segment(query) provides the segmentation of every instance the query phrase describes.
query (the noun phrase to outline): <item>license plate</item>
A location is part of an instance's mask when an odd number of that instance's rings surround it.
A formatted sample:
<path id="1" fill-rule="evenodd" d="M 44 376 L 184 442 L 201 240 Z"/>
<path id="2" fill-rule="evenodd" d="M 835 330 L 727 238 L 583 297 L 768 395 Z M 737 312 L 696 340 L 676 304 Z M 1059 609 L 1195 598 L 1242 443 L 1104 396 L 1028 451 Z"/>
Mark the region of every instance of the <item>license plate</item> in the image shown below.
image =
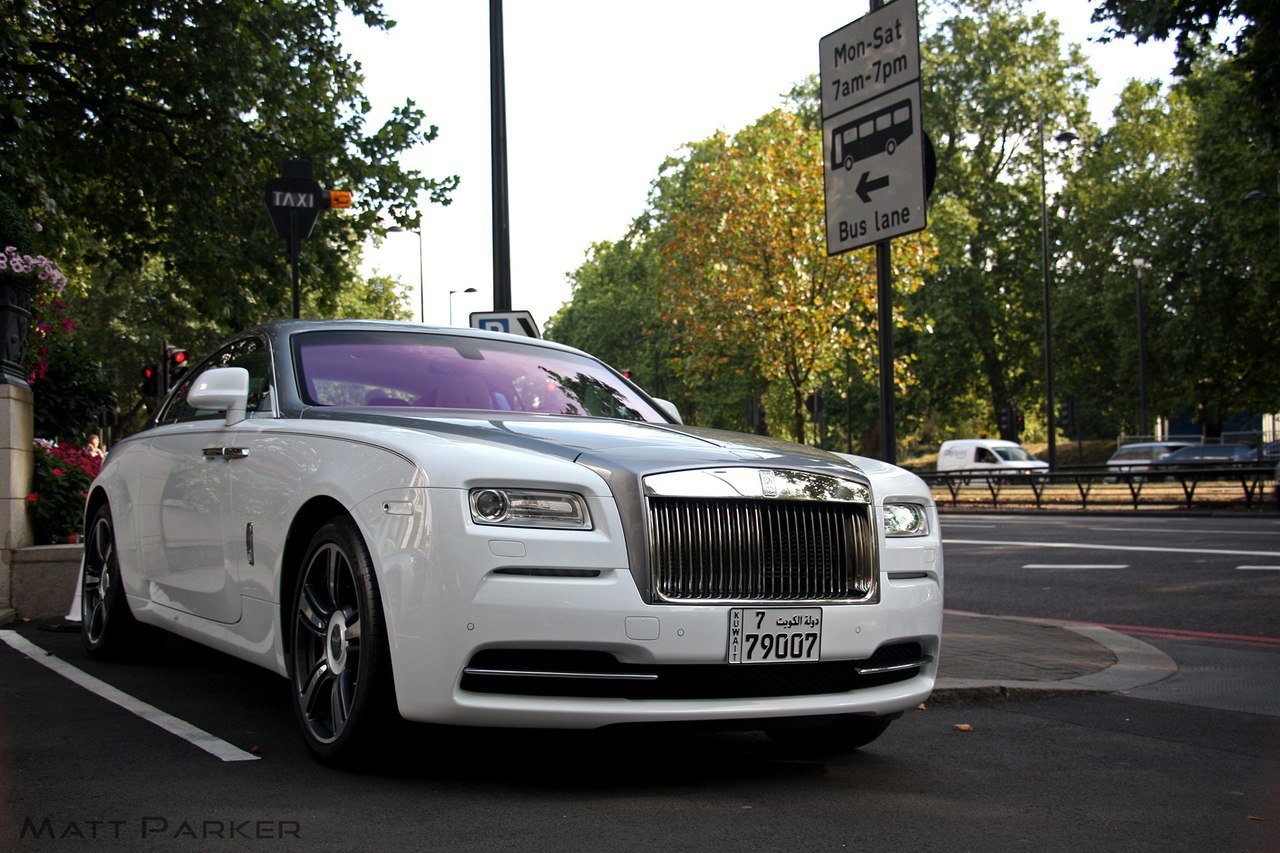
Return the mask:
<path id="1" fill-rule="evenodd" d="M 822 608 L 733 608 L 729 610 L 728 662 L 732 664 L 777 663 L 815 661 L 820 660 Z"/>

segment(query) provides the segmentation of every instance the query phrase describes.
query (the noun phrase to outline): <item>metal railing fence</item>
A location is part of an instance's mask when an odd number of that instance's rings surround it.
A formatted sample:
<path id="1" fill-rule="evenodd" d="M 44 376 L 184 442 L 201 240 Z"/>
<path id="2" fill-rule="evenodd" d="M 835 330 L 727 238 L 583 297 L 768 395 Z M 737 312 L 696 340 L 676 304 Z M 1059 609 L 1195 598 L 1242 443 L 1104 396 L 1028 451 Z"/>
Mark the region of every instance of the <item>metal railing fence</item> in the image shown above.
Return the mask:
<path id="1" fill-rule="evenodd" d="M 1258 508 L 1280 503 L 1280 494 L 1269 501 L 1268 496 L 1277 490 L 1275 463 L 1249 463 L 1234 465 L 1203 465 L 1153 470 L 1119 470 L 1102 467 L 1067 467 L 1051 472 L 1011 472 L 986 469 L 942 472 L 916 472 L 929 484 L 940 506 L 989 506 L 993 508 L 1033 505 L 1039 510 L 1078 505 L 1081 509 L 1124 506 L 1135 510 L 1155 508 L 1190 508 L 1195 505 Z"/>

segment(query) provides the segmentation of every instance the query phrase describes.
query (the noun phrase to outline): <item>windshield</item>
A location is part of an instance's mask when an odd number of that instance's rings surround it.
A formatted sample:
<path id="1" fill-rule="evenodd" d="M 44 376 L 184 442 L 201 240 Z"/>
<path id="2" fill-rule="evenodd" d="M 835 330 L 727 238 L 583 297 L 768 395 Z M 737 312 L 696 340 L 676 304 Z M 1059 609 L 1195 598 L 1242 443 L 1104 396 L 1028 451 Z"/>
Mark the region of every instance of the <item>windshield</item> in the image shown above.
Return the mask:
<path id="1" fill-rule="evenodd" d="M 1003 460 L 1020 462 L 1027 461 L 1038 461 L 1036 457 L 1021 447 L 1007 446 L 994 448 L 995 451 Z"/>
<path id="2" fill-rule="evenodd" d="M 668 420 L 649 402 L 601 363 L 582 355 L 533 344 L 419 332 L 360 330 L 304 332 L 293 337 L 293 352 L 301 397 L 312 406 L 399 406 L 527 412 L 663 422 Z"/>

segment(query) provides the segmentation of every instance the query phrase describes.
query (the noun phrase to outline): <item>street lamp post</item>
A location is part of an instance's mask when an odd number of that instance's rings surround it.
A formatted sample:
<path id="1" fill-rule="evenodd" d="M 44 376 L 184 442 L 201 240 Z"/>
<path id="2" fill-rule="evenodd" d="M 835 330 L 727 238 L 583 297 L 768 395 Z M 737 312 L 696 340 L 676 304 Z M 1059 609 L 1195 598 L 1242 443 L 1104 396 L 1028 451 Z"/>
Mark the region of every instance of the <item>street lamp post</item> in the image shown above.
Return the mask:
<path id="1" fill-rule="evenodd" d="M 1050 280 L 1050 249 L 1047 198 L 1047 174 L 1045 150 L 1045 121 L 1042 116 L 1039 127 L 1042 231 L 1042 263 L 1044 318 L 1044 346 L 1046 389 L 1048 447 L 1047 452 L 1050 471 L 1056 468 L 1056 419 L 1053 372 Z M 1078 138 L 1075 133 L 1064 131 L 1055 136 L 1055 140 L 1066 145 Z"/>
<path id="2" fill-rule="evenodd" d="M 425 293 L 423 263 L 423 253 L 424 255 L 422 233 L 420 229 L 411 229 L 396 225 L 388 228 L 388 232 L 401 233 L 413 233 L 418 237 L 419 249 L 419 278 L 420 308 L 419 321 L 425 323 Z"/>
<path id="3" fill-rule="evenodd" d="M 460 290 L 449 290 L 449 325 L 453 326 L 453 304 L 452 300 L 455 293 L 475 293 L 479 291 L 474 287 L 470 287 Z"/>
<path id="4" fill-rule="evenodd" d="M 1139 421 L 1139 436 L 1146 435 L 1145 431 L 1149 425 L 1146 373 L 1145 320 L 1144 271 L 1150 264 L 1146 259 L 1135 258 L 1133 262 L 1137 272 L 1137 303 L 1136 307 L 1138 346 Z"/>

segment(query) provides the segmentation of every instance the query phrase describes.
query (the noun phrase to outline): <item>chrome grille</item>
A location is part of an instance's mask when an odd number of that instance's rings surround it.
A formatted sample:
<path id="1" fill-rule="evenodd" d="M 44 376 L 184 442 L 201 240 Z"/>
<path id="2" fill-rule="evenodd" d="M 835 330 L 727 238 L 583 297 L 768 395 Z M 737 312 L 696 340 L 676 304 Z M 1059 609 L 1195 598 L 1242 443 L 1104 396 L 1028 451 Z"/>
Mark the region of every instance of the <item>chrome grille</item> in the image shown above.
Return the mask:
<path id="1" fill-rule="evenodd" d="M 871 506 L 864 503 L 759 499 L 669 497 L 648 495 L 650 563 L 655 599 L 668 601 L 721 602 L 871 601 L 877 598 L 878 561 Z"/>

